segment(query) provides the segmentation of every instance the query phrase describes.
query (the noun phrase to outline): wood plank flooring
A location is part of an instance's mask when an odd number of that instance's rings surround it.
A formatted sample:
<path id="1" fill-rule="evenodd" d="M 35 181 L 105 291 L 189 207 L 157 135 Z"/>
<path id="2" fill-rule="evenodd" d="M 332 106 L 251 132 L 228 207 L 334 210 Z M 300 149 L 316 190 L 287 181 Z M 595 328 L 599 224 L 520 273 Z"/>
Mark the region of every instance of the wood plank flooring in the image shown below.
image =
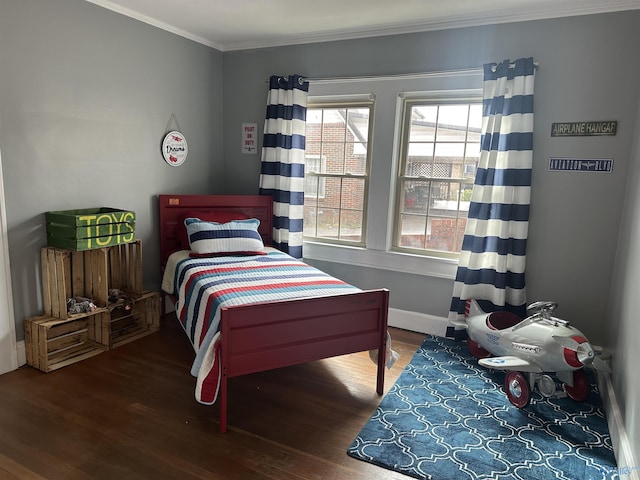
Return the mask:
<path id="1" fill-rule="evenodd" d="M 188 373 L 194 352 L 172 313 L 162 319 L 160 332 L 78 363 L 47 374 L 26 366 L 0 377 L 0 479 L 93 479 L 116 480 L 134 479 L 287 480 L 394 480 L 408 477 L 347 457 L 346 449 L 382 399 L 375 392 L 375 366 L 366 352 L 231 379 L 229 383 L 229 432 L 220 435 L 218 428 L 218 407 L 198 404 L 194 398 L 195 379 Z M 386 373 L 385 392 L 393 384 L 425 335 L 391 328 L 394 350 L 401 354 L 400 360 Z"/>

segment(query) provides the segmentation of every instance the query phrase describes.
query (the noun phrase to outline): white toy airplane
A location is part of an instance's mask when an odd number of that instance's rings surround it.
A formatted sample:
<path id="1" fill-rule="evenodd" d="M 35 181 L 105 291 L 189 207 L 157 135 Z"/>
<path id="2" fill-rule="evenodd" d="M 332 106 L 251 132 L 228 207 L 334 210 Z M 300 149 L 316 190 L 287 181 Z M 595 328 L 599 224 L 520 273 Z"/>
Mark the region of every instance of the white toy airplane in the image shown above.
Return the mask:
<path id="1" fill-rule="evenodd" d="M 527 311 L 529 315 L 525 320 L 510 312 L 498 312 L 486 313 L 482 311 L 474 300 L 470 300 L 469 311 L 466 321 L 468 349 L 479 360 L 479 364 L 489 368 L 507 371 L 504 386 L 505 391 L 511 403 L 520 409 L 529 403 L 532 389 L 537 387 L 543 396 L 548 397 L 566 395 L 577 401 L 585 400 L 589 392 L 589 382 L 583 370 L 584 367 L 591 365 L 599 370 L 610 371 L 605 361 L 597 356 L 587 339 L 579 330 L 569 325 L 567 321 L 551 316 L 558 305 L 554 302 L 535 302 L 528 306 Z M 551 374 L 555 375 L 563 384 L 563 390 L 559 390 Z"/>

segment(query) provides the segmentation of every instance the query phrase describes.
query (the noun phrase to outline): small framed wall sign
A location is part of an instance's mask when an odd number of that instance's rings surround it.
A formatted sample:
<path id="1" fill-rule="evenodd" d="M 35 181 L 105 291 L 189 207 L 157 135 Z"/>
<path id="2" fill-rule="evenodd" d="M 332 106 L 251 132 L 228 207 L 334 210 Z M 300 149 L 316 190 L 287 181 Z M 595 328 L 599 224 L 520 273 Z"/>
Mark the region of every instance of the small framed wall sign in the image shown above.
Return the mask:
<path id="1" fill-rule="evenodd" d="M 613 169 L 613 159 L 592 159 L 570 158 L 549 158 L 549 170 L 552 171 L 588 172 L 607 173 L 611 173 Z"/>
<path id="2" fill-rule="evenodd" d="M 562 122 L 552 123 L 551 132 L 551 137 L 587 136 L 615 136 L 617 131 L 617 121 L 588 121 L 586 122 Z"/>
<path id="3" fill-rule="evenodd" d="M 242 154 L 257 154 L 257 123 L 242 123 Z"/>
<path id="4" fill-rule="evenodd" d="M 176 130 L 167 133 L 164 137 L 162 143 L 162 154 L 165 161 L 172 166 L 180 166 L 185 162 L 188 152 L 188 145 L 186 139 L 182 133 Z"/>

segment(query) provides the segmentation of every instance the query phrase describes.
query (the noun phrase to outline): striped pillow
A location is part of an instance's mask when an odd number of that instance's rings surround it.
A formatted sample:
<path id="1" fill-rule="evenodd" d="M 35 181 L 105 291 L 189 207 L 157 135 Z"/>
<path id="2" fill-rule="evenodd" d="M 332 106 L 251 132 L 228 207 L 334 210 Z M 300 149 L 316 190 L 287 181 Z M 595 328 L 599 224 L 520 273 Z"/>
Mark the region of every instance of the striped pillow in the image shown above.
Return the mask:
<path id="1" fill-rule="evenodd" d="M 220 223 L 203 221 L 197 218 L 188 218 L 184 220 L 192 252 L 198 255 L 223 254 L 263 254 L 264 246 L 260 233 L 258 232 L 259 220 L 254 218 L 245 220 L 234 220 L 227 223 Z"/>

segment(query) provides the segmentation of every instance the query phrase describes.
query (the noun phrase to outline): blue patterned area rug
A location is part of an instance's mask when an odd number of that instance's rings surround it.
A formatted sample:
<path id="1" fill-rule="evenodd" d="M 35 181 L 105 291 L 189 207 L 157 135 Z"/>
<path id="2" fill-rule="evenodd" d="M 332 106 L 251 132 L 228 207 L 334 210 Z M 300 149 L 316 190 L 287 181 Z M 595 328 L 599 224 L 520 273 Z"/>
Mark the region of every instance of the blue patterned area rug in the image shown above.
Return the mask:
<path id="1" fill-rule="evenodd" d="M 567 398 L 545 398 L 536 391 L 532 393 L 531 404 L 520 410 L 509 402 L 502 388 L 505 372 L 491 371 L 479 365 L 466 348 L 466 343 L 438 337 L 428 336 L 370 419 L 348 449 L 348 455 L 418 479 L 451 480 L 465 479 L 524 480 L 563 479 L 578 480 L 619 478 L 605 415 L 594 376 L 587 372 L 593 385 L 587 401 L 579 403 Z"/>

